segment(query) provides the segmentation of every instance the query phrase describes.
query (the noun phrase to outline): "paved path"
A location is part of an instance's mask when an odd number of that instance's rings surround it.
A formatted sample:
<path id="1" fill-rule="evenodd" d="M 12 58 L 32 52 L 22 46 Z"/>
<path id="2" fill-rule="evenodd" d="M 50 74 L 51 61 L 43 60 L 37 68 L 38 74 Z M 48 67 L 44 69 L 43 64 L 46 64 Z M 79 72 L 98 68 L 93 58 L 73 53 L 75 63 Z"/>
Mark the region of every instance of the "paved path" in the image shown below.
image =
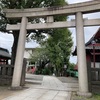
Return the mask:
<path id="1" fill-rule="evenodd" d="M 41 88 L 54 90 L 63 91 L 72 91 L 70 92 L 74 91 L 77 91 L 78 89 L 78 84 L 76 83 L 63 83 L 55 77 L 48 76 L 44 76 L 42 84 L 42 87 Z"/>
<path id="2" fill-rule="evenodd" d="M 75 90 L 73 91 L 77 91 L 78 87 L 77 89 L 77 83 L 76 86 L 71 85 L 67 84 L 64 83 L 64 84 L 55 77 L 51 76 L 45 76 L 43 77 L 43 81 L 37 80 L 39 78 L 35 76 L 35 80 L 36 81 L 32 80 L 32 74 L 30 77 L 31 83 L 31 87 L 27 89 L 22 91 L 22 92 L 15 94 L 4 99 L 1 100 L 70 100 L 71 96 L 71 90 L 72 92 L 74 87 Z M 42 82 L 41 86 L 39 83 L 38 85 L 33 83 L 37 83 L 36 82 L 40 83 L 41 82 Z M 28 78 L 27 81 L 29 81 Z"/>

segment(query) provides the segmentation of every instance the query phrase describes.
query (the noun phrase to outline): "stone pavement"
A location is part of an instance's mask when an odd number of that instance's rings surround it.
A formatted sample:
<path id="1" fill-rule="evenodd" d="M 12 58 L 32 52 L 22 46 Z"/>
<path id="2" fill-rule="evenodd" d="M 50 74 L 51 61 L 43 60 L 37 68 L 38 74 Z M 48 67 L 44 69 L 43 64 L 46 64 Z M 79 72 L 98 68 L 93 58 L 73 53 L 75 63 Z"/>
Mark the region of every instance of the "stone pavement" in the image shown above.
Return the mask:
<path id="1" fill-rule="evenodd" d="M 69 83 L 63 83 L 55 77 L 51 76 L 43 76 L 43 82 L 42 80 L 42 76 L 39 80 L 39 77 L 35 75 L 28 75 L 27 78 L 26 82 L 27 80 L 27 82 L 31 81 L 31 86 L 27 89 L 24 90 L 20 92 L 10 96 L 3 99 L 1 100 L 70 100 L 71 98 L 71 92 L 73 91 L 77 91 L 78 89 L 78 84 L 74 83 L 76 84 L 72 83 L 71 84 Z M 38 82 L 38 86 L 37 84 Z M 34 77 L 36 78 L 33 78 Z"/>

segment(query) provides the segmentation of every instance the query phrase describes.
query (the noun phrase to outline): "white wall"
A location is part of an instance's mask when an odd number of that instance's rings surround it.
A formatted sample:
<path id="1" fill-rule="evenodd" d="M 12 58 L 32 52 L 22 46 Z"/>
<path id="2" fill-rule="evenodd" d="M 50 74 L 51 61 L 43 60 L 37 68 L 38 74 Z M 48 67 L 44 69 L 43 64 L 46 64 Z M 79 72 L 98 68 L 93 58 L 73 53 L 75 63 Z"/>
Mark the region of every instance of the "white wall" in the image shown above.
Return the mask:
<path id="1" fill-rule="evenodd" d="M 26 59 L 30 58 L 30 56 L 32 53 L 32 49 L 30 50 L 25 50 L 24 53 L 24 58 L 28 58 Z"/>

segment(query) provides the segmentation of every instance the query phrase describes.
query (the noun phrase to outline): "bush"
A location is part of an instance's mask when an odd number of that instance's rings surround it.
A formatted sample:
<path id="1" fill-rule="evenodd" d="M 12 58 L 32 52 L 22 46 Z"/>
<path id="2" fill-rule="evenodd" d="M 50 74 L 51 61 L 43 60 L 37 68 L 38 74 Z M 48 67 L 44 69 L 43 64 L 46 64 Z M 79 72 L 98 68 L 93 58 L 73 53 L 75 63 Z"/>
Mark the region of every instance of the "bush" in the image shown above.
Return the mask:
<path id="1" fill-rule="evenodd" d="M 45 68 L 42 70 L 42 74 L 45 75 L 51 75 L 52 74 L 50 69 L 49 68 Z"/>

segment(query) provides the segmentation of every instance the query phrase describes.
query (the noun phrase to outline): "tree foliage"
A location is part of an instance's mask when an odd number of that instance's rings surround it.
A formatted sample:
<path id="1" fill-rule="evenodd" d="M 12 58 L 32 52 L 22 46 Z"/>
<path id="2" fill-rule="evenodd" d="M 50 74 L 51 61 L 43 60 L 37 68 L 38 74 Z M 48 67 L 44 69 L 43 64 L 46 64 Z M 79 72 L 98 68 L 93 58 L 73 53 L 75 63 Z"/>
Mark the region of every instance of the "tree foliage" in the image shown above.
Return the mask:
<path id="1" fill-rule="evenodd" d="M 68 66 L 70 54 L 71 54 L 71 49 L 73 42 L 72 41 L 71 34 L 69 30 L 65 28 L 66 29 L 60 29 L 54 30 L 54 32 L 52 36 L 50 36 L 50 37 L 47 41 L 46 45 L 46 49 L 47 49 L 49 53 L 48 54 L 50 60 L 55 66 L 57 73 L 60 74 L 59 72 L 64 68 L 64 65 L 67 65 Z"/>

